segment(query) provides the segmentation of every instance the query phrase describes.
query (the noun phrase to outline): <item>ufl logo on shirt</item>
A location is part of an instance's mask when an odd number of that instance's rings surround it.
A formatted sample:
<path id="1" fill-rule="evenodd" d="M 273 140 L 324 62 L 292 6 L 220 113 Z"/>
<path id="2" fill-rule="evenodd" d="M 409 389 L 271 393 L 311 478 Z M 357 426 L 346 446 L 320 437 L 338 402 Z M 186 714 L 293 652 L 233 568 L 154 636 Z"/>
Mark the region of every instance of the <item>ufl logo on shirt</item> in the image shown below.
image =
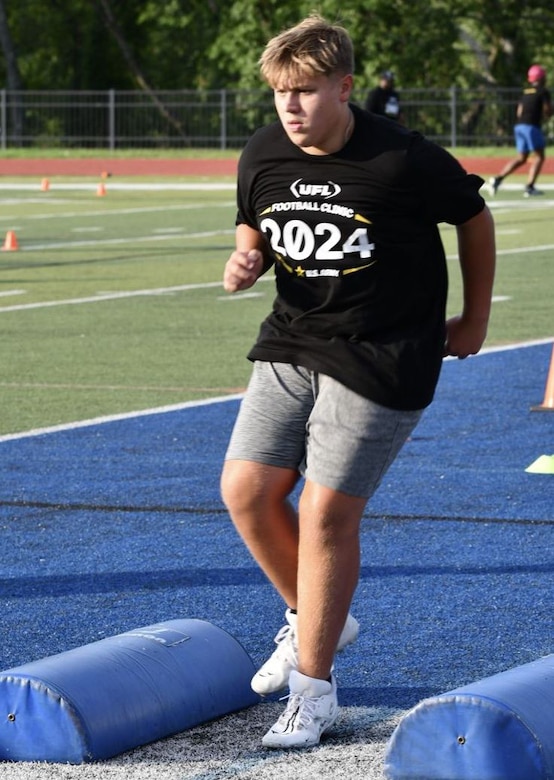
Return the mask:
<path id="1" fill-rule="evenodd" d="M 296 198 L 307 197 L 320 197 L 326 199 L 334 197 L 340 193 L 341 189 L 339 185 L 331 181 L 323 183 L 311 183 L 305 182 L 300 178 L 293 182 L 290 187 L 291 192 Z"/>

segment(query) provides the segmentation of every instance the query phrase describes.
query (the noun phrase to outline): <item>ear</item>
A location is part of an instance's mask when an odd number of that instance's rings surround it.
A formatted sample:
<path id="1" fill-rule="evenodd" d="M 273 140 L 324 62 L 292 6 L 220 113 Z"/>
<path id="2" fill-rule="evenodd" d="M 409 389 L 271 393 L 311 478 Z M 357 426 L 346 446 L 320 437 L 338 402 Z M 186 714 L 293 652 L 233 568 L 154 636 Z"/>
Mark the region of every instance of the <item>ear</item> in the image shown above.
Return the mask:
<path id="1" fill-rule="evenodd" d="M 353 74 L 348 74 L 342 78 L 340 84 L 340 98 L 341 102 L 348 102 L 350 98 L 352 92 L 353 86 Z"/>

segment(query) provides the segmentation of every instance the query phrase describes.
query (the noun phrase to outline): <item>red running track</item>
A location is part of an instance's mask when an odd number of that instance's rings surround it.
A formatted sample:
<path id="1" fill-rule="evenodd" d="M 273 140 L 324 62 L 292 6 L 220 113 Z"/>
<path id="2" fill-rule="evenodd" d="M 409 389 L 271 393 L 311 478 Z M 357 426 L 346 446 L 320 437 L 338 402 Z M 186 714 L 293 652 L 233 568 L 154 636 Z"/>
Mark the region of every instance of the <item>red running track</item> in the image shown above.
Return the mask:
<path id="1" fill-rule="evenodd" d="M 155 177 L 178 176 L 235 176 L 237 168 L 237 159 L 173 159 L 141 158 L 107 159 L 100 156 L 96 158 L 30 159 L 0 159 L 0 176 L 33 176 L 37 177 L 62 176 L 85 176 L 100 177 L 108 175 L 119 176 L 151 176 Z M 464 157 L 459 160 L 467 171 L 485 176 L 498 173 L 511 157 L 499 158 Z M 554 174 L 554 158 L 546 158 L 542 171 L 543 174 Z M 525 173 L 527 167 L 521 167 L 520 172 Z"/>

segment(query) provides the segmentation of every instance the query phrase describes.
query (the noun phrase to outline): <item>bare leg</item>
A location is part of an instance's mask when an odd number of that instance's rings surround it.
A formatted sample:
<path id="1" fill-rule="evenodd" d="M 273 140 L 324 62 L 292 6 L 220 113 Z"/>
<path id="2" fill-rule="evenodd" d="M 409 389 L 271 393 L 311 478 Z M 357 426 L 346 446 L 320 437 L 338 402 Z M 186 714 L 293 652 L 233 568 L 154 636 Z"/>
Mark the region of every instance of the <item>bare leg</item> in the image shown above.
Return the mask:
<path id="1" fill-rule="evenodd" d="M 359 575 L 359 525 L 367 499 L 350 496 L 316 484 L 307 480 L 301 495 L 299 507 L 300 521 L 288 498 L 299 476 L 293 471 L 247 461 L 228 460 L 224 465 L 221 484 L 222 495 L 237 530 L 252 555 L 289 607 L 298 609 L 299 671 L 310 677 L 325 679 L 329 676 L 341 631 L 344 627 Z"/>
<path id="2" fill-rule="evenodd" d="M 251 554 L 289 607 L 295 609 L 297 604 L 298 532 L 297 514 L 287 498 L 300 477 L 296 471 L 243 460 L 227 460 L 224 464 L 221 481 L 222 496 L 237 530 Z"/>
<path id="3" fill-rule="evenodd" d="M 530 168 L 527 186 L 531 187 L 534 186 L 544 162 L 545 156 L 544 150 L 535 150 L 533 154 L 534 154 L 533 161 Z"/>
<path id="4" fill-rule="evenodd" d="M 502 179 L 506 177 L 520 167 L 525 164 L 528 158 L 528 153 L 519 153 L 518 156 L 504 167 L 499 175 L 499 178 Z"/>
<path id="5" fill-rule="evenodd" d="M 300 531 L 298 577 L 298 621 L 299 671 L 308 676 L 326 680 L 330 675 L 337 644 L 348 614 L 352 598 L 358 582 L 360 557 L 359 530 L 360 521 L 367 501 L 363 498 L 350 496 L 314 483 L 307 480 L 300 499 L 299 510 L 299 521 Z"/>

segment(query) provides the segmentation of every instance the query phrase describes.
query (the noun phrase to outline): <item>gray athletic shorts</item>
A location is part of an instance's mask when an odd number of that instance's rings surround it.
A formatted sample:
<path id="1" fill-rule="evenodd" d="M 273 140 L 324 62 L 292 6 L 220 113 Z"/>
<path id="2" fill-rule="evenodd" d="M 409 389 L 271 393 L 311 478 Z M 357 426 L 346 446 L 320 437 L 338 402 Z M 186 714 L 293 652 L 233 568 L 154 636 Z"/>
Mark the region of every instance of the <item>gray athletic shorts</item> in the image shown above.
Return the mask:
<path id="1" fill-rule="evenodd" d="M 236 420 L 225 458 L 253 461 L 269 465 L 295 470 L 313 482 L 350 495 L 369 498 L 377 488 L 381 480 L 420 418 L 422 411 L 398 411 L 381 406 L 357 394 L 330 377 L 296 366 L 283 363 L 256 362 Z"/>

